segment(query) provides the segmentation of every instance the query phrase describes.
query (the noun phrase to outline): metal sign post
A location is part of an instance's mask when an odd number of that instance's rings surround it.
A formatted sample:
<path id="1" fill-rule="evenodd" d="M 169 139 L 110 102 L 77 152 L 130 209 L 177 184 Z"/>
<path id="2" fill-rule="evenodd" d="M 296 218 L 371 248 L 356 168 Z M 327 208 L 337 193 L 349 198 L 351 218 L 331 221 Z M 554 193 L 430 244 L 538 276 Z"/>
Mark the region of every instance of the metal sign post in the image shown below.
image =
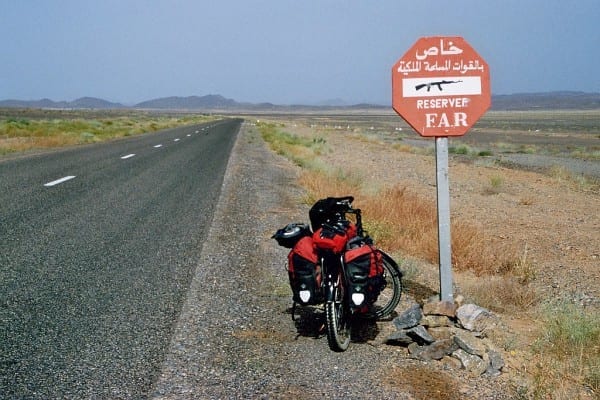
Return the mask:
<path id="1" fill-rule="evenodd" d="M 437 204 L 439 263 L 440 285 L 440 300 L 444 300 L 453 301 L 451 250 L 450 208 L 449 185 L 448 150 L 448 137 L 436 137 L 435 141 L 436 159 L 436 170 Z"/>
<path id="2" fill-rule="evenodd" d="M 448 136 L 463 136 L 486 111 L 491 103 L 489 68 L 484 59 L 461 37 L 436 36 L 420 38 L 392 67 L 392 104 L 395 111 L 401 116 L 423 137 L 434 137 L 436 149 L 436 164 L 440 293 L 441 300 L 453 301 L 450 222 L 450 211 L 448 169 Z"/>

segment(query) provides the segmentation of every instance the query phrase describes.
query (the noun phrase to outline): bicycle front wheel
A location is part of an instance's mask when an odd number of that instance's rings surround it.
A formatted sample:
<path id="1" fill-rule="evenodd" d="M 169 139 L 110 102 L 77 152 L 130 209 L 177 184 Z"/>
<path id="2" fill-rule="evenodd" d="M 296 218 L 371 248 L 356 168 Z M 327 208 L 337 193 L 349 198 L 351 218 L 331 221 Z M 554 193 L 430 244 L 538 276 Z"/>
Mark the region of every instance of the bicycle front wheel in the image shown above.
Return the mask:
<path id="1" fill-rule="evenodd" d="M 328 344 L 331 350 L 338 352 L 343 352 L 348 348 L 350 341 L 350 324 L 348 308 L 344 298 L 343 288 L 341 284 L 337 284 L 339 285 L 334 289 L 335 293 L 333 301 L 327 301 L 325 305 Z"/>

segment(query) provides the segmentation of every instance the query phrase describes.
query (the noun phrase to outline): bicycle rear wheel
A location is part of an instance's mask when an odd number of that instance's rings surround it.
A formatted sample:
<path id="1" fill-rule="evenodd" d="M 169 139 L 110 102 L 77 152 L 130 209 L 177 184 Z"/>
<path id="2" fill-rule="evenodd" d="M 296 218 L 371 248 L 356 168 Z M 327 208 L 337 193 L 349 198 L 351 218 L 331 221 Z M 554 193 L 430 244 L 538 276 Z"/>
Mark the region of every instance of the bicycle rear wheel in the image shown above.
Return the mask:
<path id="1" fill-rule="evenodd" d="M 350 323 L 348 306 L 345 300 L 343 285 L 340 282 L 334 289 L 334 297 L 333 301 L 327 301 L 325 305 L 328 344 L 331 350 L 338 352 L 343 352 L 348 348 L 350 341 Z"/>
<path id="2" fill-rule="evenodd" d="M 395 309 L 399 302 L 401 297 L 402 287 L 402 283 L 401 281 L 402 275 L 396 262 L 387 254 L 380 250 L 383 260 L 385 284 L 376 301 L 371 307 L 365 317 L 377 319 L 385 319 L 389 317 Z"/>

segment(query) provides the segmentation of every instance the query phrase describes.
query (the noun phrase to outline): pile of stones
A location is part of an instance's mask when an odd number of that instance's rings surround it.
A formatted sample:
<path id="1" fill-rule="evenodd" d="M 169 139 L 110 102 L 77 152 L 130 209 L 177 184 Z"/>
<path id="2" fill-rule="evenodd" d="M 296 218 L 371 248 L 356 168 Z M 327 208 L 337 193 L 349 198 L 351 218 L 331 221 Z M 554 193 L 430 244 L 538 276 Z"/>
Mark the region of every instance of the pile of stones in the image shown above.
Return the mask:
<path id="1" fill-rule="evenodd" d="M 387 337 L 385 344 L 407 347 L 411 357 L 424 361 L 439 360 L 465 369 L 474 376 L 486 375 L 494 377 L 500 375 L 504 365 L 504 361 L 500 352 L 487 337 L 488 333 L 499 327 L 500 322 L 497 316 L 486 309 L 473 304 L 461 304 L 462 299 L 459 295 L 456 301 L 440 301 L 436 299 L 432 299 L 422 305 L 414 303 L 392 321 L 397 330 Z"/>

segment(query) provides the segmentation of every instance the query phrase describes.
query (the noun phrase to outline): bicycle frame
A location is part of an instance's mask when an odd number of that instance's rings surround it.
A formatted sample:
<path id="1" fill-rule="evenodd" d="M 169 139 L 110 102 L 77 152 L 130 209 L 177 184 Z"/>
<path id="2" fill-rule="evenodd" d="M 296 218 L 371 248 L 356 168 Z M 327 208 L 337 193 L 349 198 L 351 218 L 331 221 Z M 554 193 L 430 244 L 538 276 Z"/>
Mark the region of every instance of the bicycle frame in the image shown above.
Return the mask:
<path id="1" fill-rule="evenodd" d="M 330 254 L 326 254 L 320 257 L 320 261 L 323 275 L 322 288 L 323 296 L 326 302 L 333 302 L 336 300 L 335 296 L 337 287 L 341 285 L 344 290 L 346 286 L 344 265 L 341 256 L 331 253 Z M 341 300 L 345 302 L 345 299 Z"/>

